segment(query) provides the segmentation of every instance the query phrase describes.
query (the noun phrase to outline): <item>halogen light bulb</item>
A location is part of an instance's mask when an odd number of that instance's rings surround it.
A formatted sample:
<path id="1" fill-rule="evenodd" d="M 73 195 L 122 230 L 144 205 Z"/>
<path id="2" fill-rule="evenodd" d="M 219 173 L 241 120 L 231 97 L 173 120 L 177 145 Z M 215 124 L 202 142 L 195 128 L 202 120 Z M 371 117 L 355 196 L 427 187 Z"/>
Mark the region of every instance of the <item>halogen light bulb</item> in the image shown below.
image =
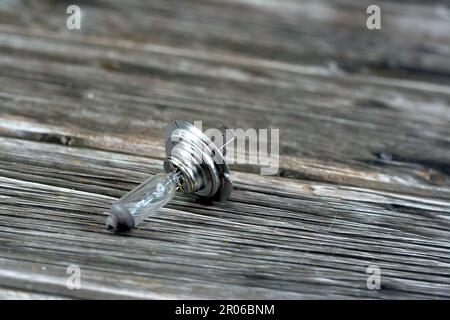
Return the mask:
<path id="1" fill-rule="evenodd" d="M 106 220 L 106 228 L 112 232 L 129 230 L 136 227 L 148 217 L 153 215 L 162 207 L 172 200 L 177 190 L 191 193 L 218 201 L 226 201 L 231 194 L 232 186 L 229 169 L 224 159 L 225 147 L 234 137 L 228 138 L 225 126 L 218 129 L 222 139 L 215 137 L 214 142 L 197 128 L 187 122 L 176 120 L 168 124 L 166 128 L 166 152 L 167 158 L 164 163 L 165 173 L 153 176 L 112 204 L 110 214 Z"/>

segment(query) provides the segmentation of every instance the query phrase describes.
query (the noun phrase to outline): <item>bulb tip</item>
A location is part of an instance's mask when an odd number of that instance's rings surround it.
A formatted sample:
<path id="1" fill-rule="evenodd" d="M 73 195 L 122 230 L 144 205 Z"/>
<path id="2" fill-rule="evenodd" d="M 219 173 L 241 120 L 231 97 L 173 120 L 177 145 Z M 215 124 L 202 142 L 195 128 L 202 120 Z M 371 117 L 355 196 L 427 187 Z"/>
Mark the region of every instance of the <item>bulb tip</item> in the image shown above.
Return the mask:
<path id="1" fill-rule="evenodd" d="M 105 222 L 106 222 L 106 228 L 108 231 L 115 232 L 117 231 L 118 227 L 117 217 L 115 215 L 111 215 L 109 216 L 108 216 Z"/>
<path id="2" fill-rule="evenodd" d="M 134 219 L 131 215 L 128 210 L 127 210 L 122 206 L 116 204 L 112 206 L 111 213 L 106 219 L 105 224 L 107 230 L 113 232 L 124 231 L 128 231 L 135 227 Z"/>

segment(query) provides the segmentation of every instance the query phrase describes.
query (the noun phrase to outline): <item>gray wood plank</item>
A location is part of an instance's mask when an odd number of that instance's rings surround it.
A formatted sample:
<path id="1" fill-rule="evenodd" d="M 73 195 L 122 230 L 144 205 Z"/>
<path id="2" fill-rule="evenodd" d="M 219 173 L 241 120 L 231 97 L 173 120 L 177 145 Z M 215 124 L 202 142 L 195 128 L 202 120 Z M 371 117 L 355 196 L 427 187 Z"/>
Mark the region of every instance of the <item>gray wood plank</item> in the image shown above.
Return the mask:
<path id="1" fill-rule="evenodd" d="M 417 1 L 381 1 L 384 29 L 371 32 L 364 27 L 368 1 L 190 1 L 129 1 L 99 1 L 79 2 L 85 14 L 81 31 L 68 31 L 65 26 L 67 1 L 3 2 L 0 10 L 0 297 L 33 299 L 62 298 L 250 298 L 254 299 L 279 298 L 450 298 L 450 177 L 450 36 L 449 11 L 445 1 L 434 1 L 430 6 Z M 280 128 L 280 170 L 276 176 L 259 176 L 259 166 L 232 166 L 235 188 L 229 202 L 208 205 L 188 195 L 177 195 L 174 201 L 138 229 L 126 235 L 113 235 L 104 230 L 105 214 L 113 201 L 148 177 L 162 171 L 164 125 L 172 119 L 202 120 L 205 127 Z M 68 265 L 79 265 L 82 276 L 81 290 L 69 290 L 66 285 Z M 382 290 L 367 290 L 368 265 L 381 267 Z"/>

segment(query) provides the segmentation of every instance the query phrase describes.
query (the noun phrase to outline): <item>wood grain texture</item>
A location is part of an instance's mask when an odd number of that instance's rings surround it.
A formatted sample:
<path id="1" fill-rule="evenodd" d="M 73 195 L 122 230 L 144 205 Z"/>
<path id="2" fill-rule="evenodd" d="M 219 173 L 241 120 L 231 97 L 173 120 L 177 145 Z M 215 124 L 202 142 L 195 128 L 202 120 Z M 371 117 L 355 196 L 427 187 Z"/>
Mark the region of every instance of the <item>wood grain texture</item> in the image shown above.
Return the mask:
<path id="1" fill-rule="evenodd" d="M 450 298 L 450 9 L 446 1 L 378 1 L 382 11 L 382 30 L 370 31 L 365 28 L 366 10 L 371 1 L 271 1 L 229 0 L 225 1 L 119 0 L 76 1 L 83 11 L 82 29 L 69 31 L 65 26 L 66 8 L 72 1 L 0 1 L 0 298 L 30 299 L 77 298 L 247 298 L 251 299 L 360 298 Z M 117 236 L 104 231 L 105 214 L 113 201 L 148 177 L 162 171 L 164 125 L 172 119 L 203 120 L 204 128 L 222 125 L 239 128 L 280 128 L 280 169 L 277 176 L 260 176 L 258 166 L 231 166 L 235 187 L 230 201 L 222 204 L 206 204 L 188 195 L 179 195 L 156 217 L 150 218 L 137 231 Z M 82 289 L 68 290 L 66 268 L 74 263 L 82 268 Z M 368 265 L 381 267 L 382 290 L 367 290 Z"/>

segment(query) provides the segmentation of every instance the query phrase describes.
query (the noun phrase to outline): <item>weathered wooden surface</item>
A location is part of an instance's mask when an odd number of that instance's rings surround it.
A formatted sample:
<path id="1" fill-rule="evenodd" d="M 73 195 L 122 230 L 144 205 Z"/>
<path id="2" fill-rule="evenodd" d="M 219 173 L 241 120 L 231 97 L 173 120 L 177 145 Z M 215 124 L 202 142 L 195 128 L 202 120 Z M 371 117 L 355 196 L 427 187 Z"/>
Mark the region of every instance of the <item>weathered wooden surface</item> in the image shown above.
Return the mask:
<path id="1" fill-rule="evenodd" d="M 334 1 L 136 1 L 75 1 L 83 10 L 82 30 L 70 31 L 65 28 L 65 9 L 72 1 L 0 1 L 0 298 L 450 298 L 450 10 L 447 1 L 380 1 L 383 30 L 370 31 L 365 28 L 365 10 L 371 1 L 342 0 Z M 105 213 L 113 201 L 147 177 L 162 171 L 164 125 L 172 119 L 203 120 L 205 127 L 227 126 L 246 128 L 280 128 L 280 175 L 263 178 L 255 167 L 234 167 L 235 190 L 229 202 L 208 206 L 182 195 L 139 229 L 125 235 L 113 235 L 104 230 Z M 82 289 L 66 289 L 66 268 L 73 264 L 81 266 Z M 368 265 L 381 267 L 383 289 L 371 291 L 366 286 Z"/>

